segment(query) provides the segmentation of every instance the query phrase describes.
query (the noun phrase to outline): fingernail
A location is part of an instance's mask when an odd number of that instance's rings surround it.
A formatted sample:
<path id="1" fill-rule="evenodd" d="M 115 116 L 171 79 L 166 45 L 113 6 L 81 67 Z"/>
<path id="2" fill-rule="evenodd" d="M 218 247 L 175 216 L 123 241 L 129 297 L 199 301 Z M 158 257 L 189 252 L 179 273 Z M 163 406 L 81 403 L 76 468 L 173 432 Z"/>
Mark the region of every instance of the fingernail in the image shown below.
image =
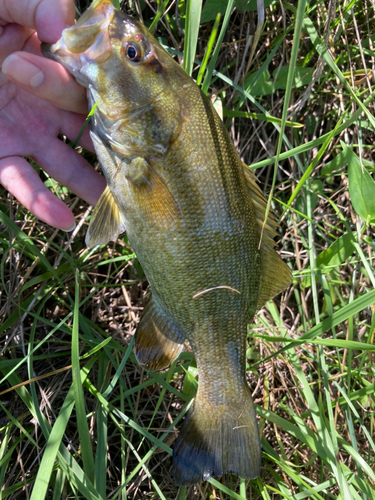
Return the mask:
<path id="1" fill-rule="evenodd" d="M 65 232 L 69 232 L 73 231 L 76 227 L 76 223 L 74 222 L 72 226 L 70 228 L 66 229 L 60 229 Z"/>
<path id="2" fill-rule="evenodd" d="M 18 56 L 19 55 L 12 54 L 5 59 L 2 66 L 2 72 L 9 78 L 32 88 L 36 88 L 40 86 L 43 82 L 45 78 L 44 73 L 36 66 L 25 59 Z"/>

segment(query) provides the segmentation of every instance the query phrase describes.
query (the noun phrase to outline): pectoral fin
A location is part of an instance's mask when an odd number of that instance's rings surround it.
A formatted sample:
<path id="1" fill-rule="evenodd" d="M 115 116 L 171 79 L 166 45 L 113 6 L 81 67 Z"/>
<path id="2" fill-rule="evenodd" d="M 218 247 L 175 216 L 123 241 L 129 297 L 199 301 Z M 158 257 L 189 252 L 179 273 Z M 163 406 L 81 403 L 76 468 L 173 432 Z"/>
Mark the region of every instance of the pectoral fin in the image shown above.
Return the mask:
<path id="1" fill-rule="evenodd" d="M 159 371 L 169 367 L 179 354 L 183 348 L 185 339 L 183 334 L 173 322 L 160 308 L 151 296 L 145 308 L 135 334 L 135 343 L 134 352 L 138 362 L 148 370 Z"/>
<path id="2" fill-rule="evenodd" d="M 153 225 L 161 227 L 167 227 L 178 222 L 181 218 L 181 214 L 178 206 L 173 196 L 165 182 L 146 159 L 138 157 L 132 160 L 126 167 L 126 177 L 128 180 L 135 206 L 141 211 L 144 217 L 151 221 Z"/>
<path id="3" fill-rule="evenodd" d="M 125 222 L 118 205 L 109 187 L 107 186 L 95 207 L 88 231 L 86 235 L 86 243 L 89 248 L 97 245 L 104 244 L 111 240 L 115 240 L 119 234 L 125 231 Z"/>

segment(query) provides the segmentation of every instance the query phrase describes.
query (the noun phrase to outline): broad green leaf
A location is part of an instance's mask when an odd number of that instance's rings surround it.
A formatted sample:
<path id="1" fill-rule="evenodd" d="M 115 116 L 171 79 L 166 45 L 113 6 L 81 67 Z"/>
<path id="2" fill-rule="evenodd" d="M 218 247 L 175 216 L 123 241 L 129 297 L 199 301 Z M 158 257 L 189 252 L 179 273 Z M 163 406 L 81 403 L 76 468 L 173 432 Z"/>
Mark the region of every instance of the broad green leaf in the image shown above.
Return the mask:
<path id="1" fill-rule="evenodd" d="M 364 222 L 375 223 L 375 184 L 373 179 L 366 169 L 361 163 L 357 155 L 342 142 L 343 149 L 346 153 L 348 164 L 348 169 L 349 191 L 351 201 L 354 209 Z"/>
<path id="2" fill-rule="evenodd" d="M 360 125 L 361 127 L 371 131 L 372 133 L 374 130 L 374 128 L 372 124 L 367 120 L 361 120 Z"/>
<path id="3" fill-rule="evenodd" d="M 257 0 L 236 0 L 235 4 L 235 8 L 242 12 L 249 11 L 257 11 Z M 275 0 L 264 0 L 264 8 L 268 7 L 274 3 L 275 3 Z"/>
<path id="4" fill-rule="evenodd" d="M 225 12 L 228 4 L 228 0 L 208 0 L 205 4 L 202 12 L 201 23 L 205 23 L 211 21 L 215 19 L 217 14 L 220 13 L 222 16 Z M 236 0 L 234 4 L 235 8 L 242 12 L 247 11 L 257 11 L 257 0 Z M 264 0 L 264 8 L 269 7 L 276 0 Z"/>
<path id="5" fill-rule="evenodd" d="M 355 248 L 353 240 L 352 235 L 347 232 L 335 241 L 325 250 L 318 255 L 316 259 L 316 265 L 319 267 L 333 266 L 334 267 L 341 265 L 345 260 L 349 258 L 352 254 Z"/>
<path id="6" fill-rule="evenodd" d="M 294 71 L 294 77 L 292 85 L 295 88 L 299 88 L 306 85 L 312 81 L 312 76 L 315 68 L 311 68 L 299 67 L 297 66 Z M 283 66 L 283 67 L 275 69 L 272 76 L 275 78 L 275 85 L 276 89 L 286 89 L 289 72 L 289 66 Z"/>
<path id="7" fill-rule="evenodd" d="M 198 385 L 197 379 L 195 378 L 198 372 L 197 368 L 191 366 L 187 369 L 189 370 L 183 370 L 185 371 L 185 375 L 183 385 L 183 391 L 182 389 L 183 394 L 189 398 L 189 400 L 195 397 L 197 391 Z"/>
<path id="8" fill-rule="evenodd" d="M 361 41 L 362 47 L 367 48 L 373 48 L 373 47 L 375 44 L 375 35 L 374 33 L 370 33 L 370 36 L 367 36 Z M 375 56 L 375 53 L 374 54 Z"/>
<path id="9" fill-rule="evenodd" d="M 315 272 L 318 271 L 323 275 L 327 275 L 336 268 L 335 267 L 339 266 L 351 256 L 355 249 L 355 244 L 353 241 L 353 233 L 346 233 L 342 236 L 341 236 L 335 241 L 325 250 L 318 255 L 315 262 Z M 311 286 L 311 273 L 310 268 L 306 268 L 302 271 L 305 273 L 310 273 L 310 275 L 304 276 L 301 282 L 301 289 L 304 290 Z"/>
<path id="10" fill-rule="evenodd" d="M 345 151 L 341 151 L 334 159 L 327 163 L 325 165 L 321 170 L 321 175 L 324 176 L 330 175 L 333 172 L 342 168 L 346 166 L 347 162 L 347 158 L 346 153 Z"/>
<path id="11" fill-rule="evenodd" d="M 227 7 L 228 1 L 226 0 L 208 0 L 205 5 L 202 11 L 201 19 L 201 23 L 205 23 L 211 21 L 215 19 L 219 12 L 222 16 L 225 12 Z"/>
<path id="12" fill-rule="evenodd" d="M 263 71 L 259 70 L 249 74 L 245 79 L 244 83 L 244 87 L 251 95 L 256 96 L 262 96 L 271 95 L 274 91 L 273 83 L 270 79 L 270 74 L 268 70 Z M 254 80 L 257 83 L 253 84 Z"/>
<path id="13" fill-rule="evenodd" d="M 308 114 L 305 119 L 305 125 L 308 136 L 312 136 L 314 133 L 317 123 L 317 118 L 312 114 Z"/>

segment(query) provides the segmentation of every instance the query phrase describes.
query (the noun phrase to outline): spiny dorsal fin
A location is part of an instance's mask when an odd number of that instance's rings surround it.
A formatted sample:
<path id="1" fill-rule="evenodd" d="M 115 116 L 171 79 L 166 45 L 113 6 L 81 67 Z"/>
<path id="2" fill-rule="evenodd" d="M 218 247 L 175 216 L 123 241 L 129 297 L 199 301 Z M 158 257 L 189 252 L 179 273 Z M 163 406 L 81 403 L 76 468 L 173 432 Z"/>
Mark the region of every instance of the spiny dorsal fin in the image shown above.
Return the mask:
<path id="1" fill-rule="evenodd" d="M 88 231 L 86 235 L 86 243 L 88 247 L 91 247 L 102 244 L 106 244 L 108 241 L 115 240 L 119 234 L 125 231 L 125 223 L 119 207 L 108 185 L 107 186 L 94 209 L 93 215 L 91 219 Z"/>
<path id="2" fill-rule="evenodd" d="M 263 230 L 261 247 L 262 263 L 262 280 L 260 292 L 257 305 L 257 310 L 263 307 L 266 302 L 285 289 L 292 282 L 292 277 L 290 269 L 282 260 L 275 250 L 275 243 L 273 239 L 277 234 L 276 230 L 277 224 L 274 214 L 270 212 Z M 257 184 L 255 174 L 244 165 L 244 170 L 249 192 L 254 208 L 260 231 L 263 227 L 267 203 L 260 189 Z"/>
<path id="3" fill-rule="evenodd" d="M 162 312 L 151 295 L 144 310 L 135 334 L 135 341 L 134 352 L 138 362 L 148 370 L 159 371 L 169 367 L 184 347 L 185 338 L 183 334 L 170 319 L 167 315 Z"/>

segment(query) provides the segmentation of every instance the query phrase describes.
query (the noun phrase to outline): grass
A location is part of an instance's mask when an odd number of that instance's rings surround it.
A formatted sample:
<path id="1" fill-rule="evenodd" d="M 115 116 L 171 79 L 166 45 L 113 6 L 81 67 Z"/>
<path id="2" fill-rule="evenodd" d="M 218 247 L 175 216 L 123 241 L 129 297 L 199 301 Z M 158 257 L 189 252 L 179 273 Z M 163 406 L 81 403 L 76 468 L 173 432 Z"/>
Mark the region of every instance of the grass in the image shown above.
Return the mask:
<path id="1" fill-rule="evenodd" d="M 320 499 L 363 500 L 375 498 L 374 390 L 375 386 L 374 330 L 375 326 L 374 228 L 375 214 L 373 93 L 375 72 L 374 4 L 369 1 L 325 2 L 272 3 L 267 7 L 265 22 L 251 62 L 249 36 L 256 31 L 255 11 L 245 11 L 241 2 L 204 2 L 201 28 L 197 31 L 200 2 L 181 2 L 177 5 L 160 1 L 156 3 L 130 2 L 126 9 L 138 11 L 180 61 L 185 53 L 184 67 L 196 78 L 203 60 L 206 69 L 199 77 L 205 90 L 214 95 L 241 158 L 257 172 L 260 183 L 280 221 L 280 253 L 294 271 L 293 286 L 265 306 L 249 328 L 248 377 L 259 416 L 264 461 L 260 478 L 250 482 L 231 475 L 177 491 L 172 479 L 171 451 L 179 425 L 198 385 L 192 352 L 184 352 L 166 373 L 146 373 L 136 364 L 132 351 L 132 336 L 143 306 L 147 282 L 125 235 L 115 243 L 89 250 L 84 243 L 87 221 L 87 206 L 47 178 L 46 182 L 74 209 L 79 228 L 70 236 L 42 225 L 2 189 L 0 201 L 1 288 L 0 301 L 0 499 L 147 499 Z"/>

